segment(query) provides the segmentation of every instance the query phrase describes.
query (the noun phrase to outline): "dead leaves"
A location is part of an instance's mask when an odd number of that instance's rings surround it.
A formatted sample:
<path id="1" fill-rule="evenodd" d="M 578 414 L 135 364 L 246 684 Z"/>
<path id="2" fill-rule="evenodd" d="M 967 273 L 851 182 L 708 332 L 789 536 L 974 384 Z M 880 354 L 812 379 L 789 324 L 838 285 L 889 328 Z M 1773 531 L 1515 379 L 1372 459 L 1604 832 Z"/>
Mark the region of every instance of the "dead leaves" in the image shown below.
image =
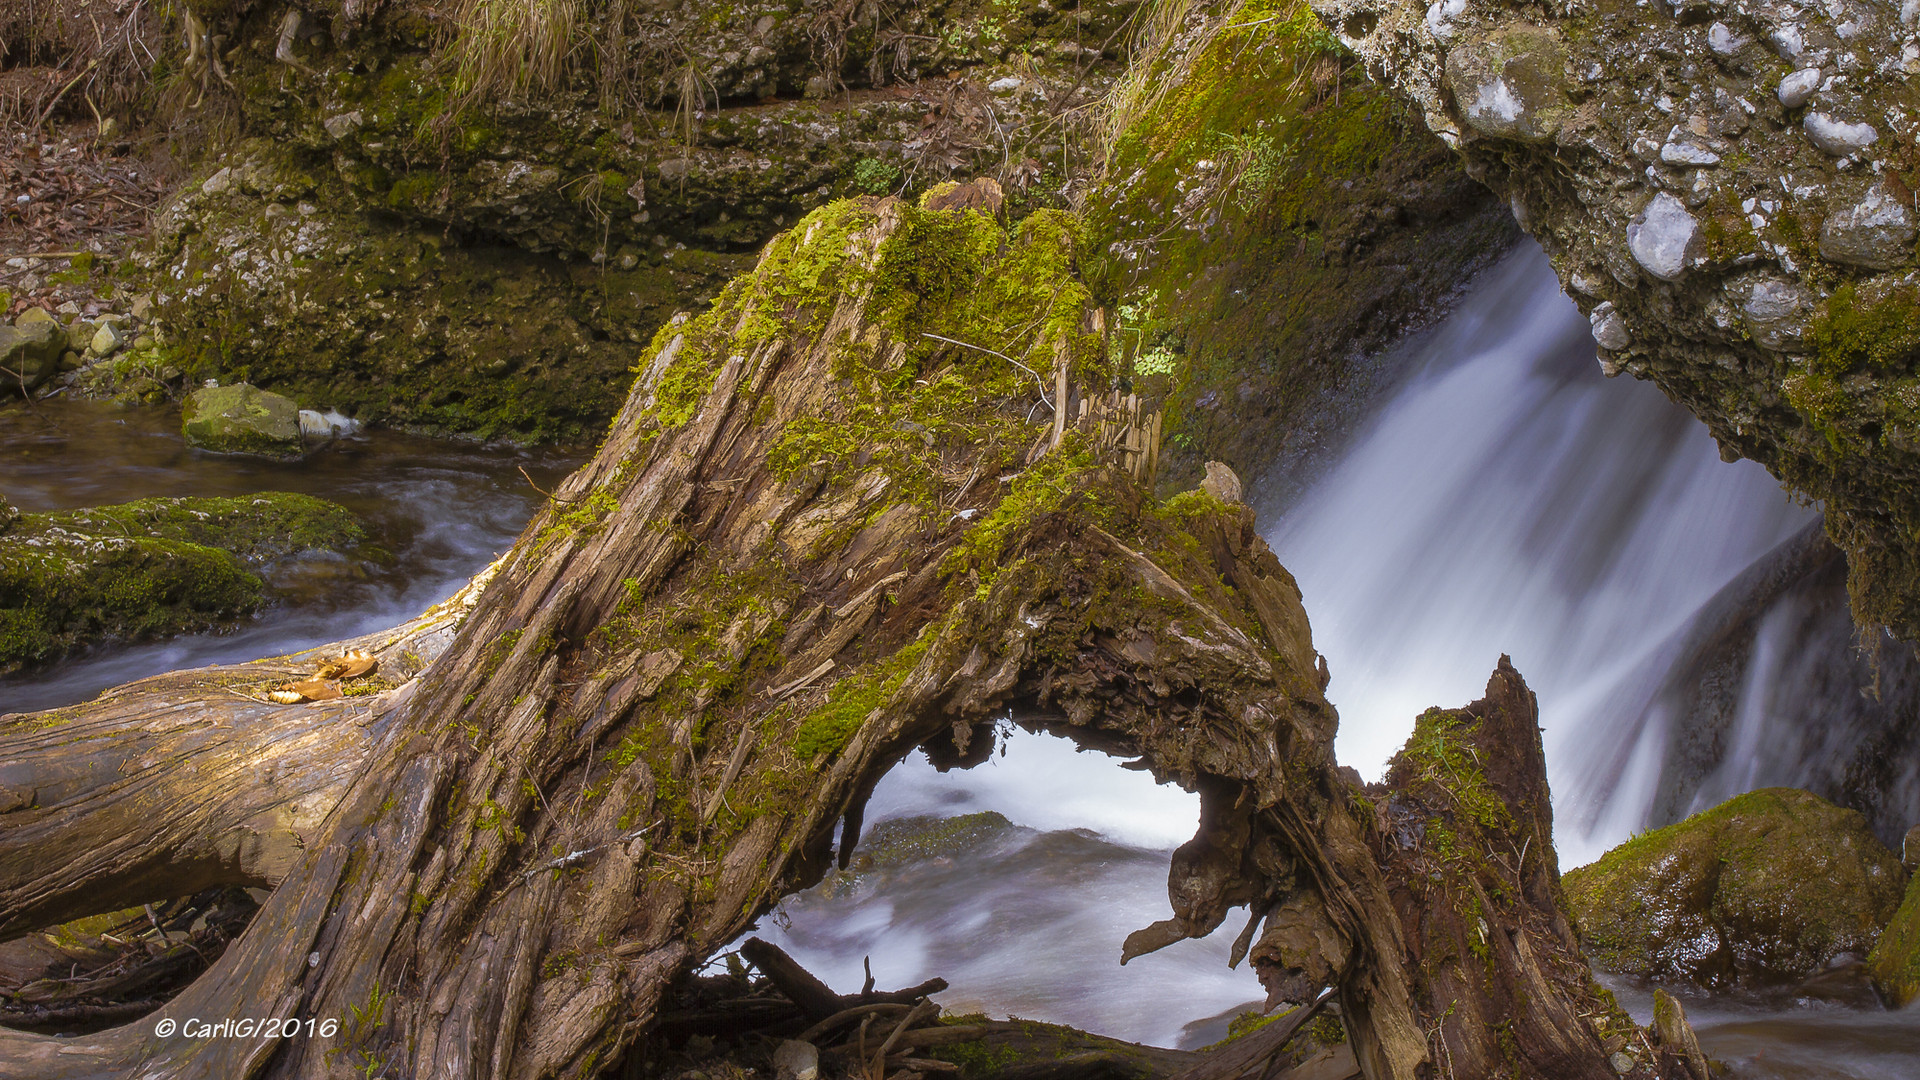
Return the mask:
<path id="1" fill-rule="evenodd" d="M 365 677 L 377 671 L 378 660 L 365 650 L 353 650 L 339 656 L 323 661 L 311 676 L 276 686 L 265 695 L 269 700 L 281 704 L 335 700 L 347 696 L 339 682 Z"/>

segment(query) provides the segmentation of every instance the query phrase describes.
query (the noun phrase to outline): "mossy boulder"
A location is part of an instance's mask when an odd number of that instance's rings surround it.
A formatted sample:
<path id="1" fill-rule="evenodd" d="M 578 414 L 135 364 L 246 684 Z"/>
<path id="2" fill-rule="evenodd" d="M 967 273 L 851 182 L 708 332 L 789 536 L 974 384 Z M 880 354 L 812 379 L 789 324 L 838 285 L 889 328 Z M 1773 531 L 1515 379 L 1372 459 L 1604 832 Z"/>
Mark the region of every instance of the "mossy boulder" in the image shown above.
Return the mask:
<path id="1" fill-rule="evenodd" d="M 1902 1008 L 1920 997 L 1920 875 L 1916 875 L 1909 885 L 1904 901 L 1881 935 L 1868 959 L 1868 966 L 1875 988 L 1893 1007 Z"/>
<path id="2" fill-rule="evenodd" d="M 1636 837 L 1589 865 L 1564 874 L 1566 896 L 1590 960 L 1597 968 L 1625 975 L 1692 982 L 1713 987 L 1790 985 L 1816 974 L 1842 953 L 1865 957 L 1899 906 L 1907 877 L 1898 857 L 1874 837 L 1862 816 L 1799 789 L 1770 788 L 1742 795 L 1676 824 Z"/>
<path id="3" fill-rule="evenodd" d="M 50 663 L 87 644 L 106 639 L 142 640 L 226 626 L 259 610 L 269 598 L 256 567 L 309 550 L 344 552 L 365 538 L 361 528 L 347 509 L 303 494 L 267 493 L 249 497 L 209 499 L 161 498 L 120 505 L 58 512 L 21 514 L 0 536 L 0 674 Z"/>
<path id="4" fill-rule="evenodd" d="M 190 444 L 203 449 L 229 453 L 248 453 L 280 457 L 297 456 L 303 448 L 297 405 L 292 399 L 243 384 L 203 388 L 190 394 L 184 406 L 183 433 Z"/>

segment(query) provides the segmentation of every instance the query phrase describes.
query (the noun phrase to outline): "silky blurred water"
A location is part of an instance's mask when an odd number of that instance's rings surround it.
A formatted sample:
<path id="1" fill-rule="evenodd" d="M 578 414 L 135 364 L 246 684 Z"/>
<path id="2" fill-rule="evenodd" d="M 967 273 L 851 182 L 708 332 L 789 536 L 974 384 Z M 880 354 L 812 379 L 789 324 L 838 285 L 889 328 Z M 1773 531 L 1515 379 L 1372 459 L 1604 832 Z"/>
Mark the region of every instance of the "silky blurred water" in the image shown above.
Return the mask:
<path id="1" fill-rule="evenodd" d="M 280 585 L 274 605 L 231 631 L 139 644 L 111 643 L 38 672 L 0 681 L 0 712 L 48 708 L 84 700 L 106 687 L 164 671 L 282 654 L 396 625 L 450 595 L 512 543 L 541 500 L 520 468 L 548 490 L 578 462 L 574 455 L 421 438 L 379 429 L 346 437 L 293 462 L 202 452 L 186 445 L 171 412 L 52 401 L 0 409 L 0 493 L 24 511 L 50 511 L 162 496 L 230 496 L 277 490 L 310 494 L 342 503 L 362 518 L 372 544 L 387 554 L 377 559 L 310 560 L 268 576 Z"/>

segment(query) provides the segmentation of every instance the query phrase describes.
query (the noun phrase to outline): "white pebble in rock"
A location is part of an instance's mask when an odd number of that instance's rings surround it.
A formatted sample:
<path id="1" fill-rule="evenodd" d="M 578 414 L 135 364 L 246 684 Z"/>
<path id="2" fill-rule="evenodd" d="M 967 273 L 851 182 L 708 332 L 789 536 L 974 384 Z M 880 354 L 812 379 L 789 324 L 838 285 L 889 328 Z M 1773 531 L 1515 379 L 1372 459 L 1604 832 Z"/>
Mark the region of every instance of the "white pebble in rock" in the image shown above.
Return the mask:
<path id="1" fill-rule="evenodd" d="M 1627 230 L 1628 249 L 1637 262 L 1657 279 L 1672 281 L 1678 279 L 1685 270 L 1687 249 L 1698 230 L 1698 222 L 1681 201 L 1667 192 L 1660 192 L 1630 223 Z"/>
<path id="2" fill-rule="evenodd" d="M 1810 140 L 1822 151 L 1833 156 L 1843 156 L 1863 150 L 1878 139 L 1878 131 L 1869 124 L 1842 121 L 1815 110 L 1807 114 L 1803 122 L 1803 128 Z"/>
<path id="3" fill-rule="evenodd" d="M 1660 157 L 1664 164 L 1683 166 L 1708 166 L 1716 164 L 1721 160 L 1720 155 L 1708 149 L 1686 142 L 1668 142 L 1661 148 Z"/>
<path id="4" fill-rule="evenodd" d="M 1617 352 L 1631 345 L 1632 337 L 1624 319 L 1610 302 L 1603 302 L 1592 310 L 1589 317 L 1592 334 L 1597 345 L 1604 349 Z"/>
<path id="5" fill-rule="evenodd" d="M 1708 33 L 1708 46 L 1714 54 L 1723 58 L 1731 58 L 1749 43 L 1749 39 L 1737 36 L 1725 23 L 1716 21 L 1710 27 Z"/>
<path id="6" fill-rule="evenodd" d="M 1777 89 L 1777 98 L 1784 107 L 1794 109 L 1803 106 L 1811 99 L 1821 82 L 1821 70 L 1816 66 L 1795 71 L 1782 78 Z"/>
<path id="7" fill-rule="evenodd" d="M 1611 1067 L 1619 1074 L 1623 1076 L 1629 1073 L 1637 1066 L 1637 1062 L 1633 1057 L 1622 1052 L 1615 1052 L 1609 1059 Z"/>
<path id="8" fill-rule="evenodd" d="M 1819 250 L 1823 258 L 1836 263 L 1878 270 L 1893 269 L 1912 257 L 1916 231 L 1913 215 L 1905 202 L 1891 195 L 1880 185 L 1875 185 L 1860 201 L 1831 213 L 1823 224 L 1819 239 Z"/>

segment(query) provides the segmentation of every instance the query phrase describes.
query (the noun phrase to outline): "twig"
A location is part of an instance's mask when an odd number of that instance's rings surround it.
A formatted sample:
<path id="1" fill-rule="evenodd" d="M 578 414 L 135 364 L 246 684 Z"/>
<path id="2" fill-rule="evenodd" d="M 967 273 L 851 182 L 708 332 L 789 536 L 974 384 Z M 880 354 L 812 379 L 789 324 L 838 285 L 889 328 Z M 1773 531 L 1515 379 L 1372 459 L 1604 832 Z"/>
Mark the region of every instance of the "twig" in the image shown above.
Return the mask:
<path id="1" fill-rule="evenodd" d="M 1039 389 L 1041 401 L 1051 409 L 1055 408 L 1054 403 L 1048 398 L 1044 381 L 1035 370 L 1005 354 L 989 348 L 923 331 L 922 336 L 928 338 L 963 347 L 977 350 L 1003 359 L 1026 372 L 1034 378 Z"/>
<path id="2" fill-rule="evenodd" d="M 573 497 L 563 497 L 547 491 L 534 482 L 523 466 L 517 466 L 518 470 L 534 490 L 553 501 L 567 503 L 579 502 L 585 496 Z"/>
<path id="3" fill-rule="evenodd" d="M 48 118 L 68 91 L 69 91 L 98 66 L 100 59 L 97 55 L 85 68 L 56 93 L 45 108 L 30 127 L 37 132 Z"/>

